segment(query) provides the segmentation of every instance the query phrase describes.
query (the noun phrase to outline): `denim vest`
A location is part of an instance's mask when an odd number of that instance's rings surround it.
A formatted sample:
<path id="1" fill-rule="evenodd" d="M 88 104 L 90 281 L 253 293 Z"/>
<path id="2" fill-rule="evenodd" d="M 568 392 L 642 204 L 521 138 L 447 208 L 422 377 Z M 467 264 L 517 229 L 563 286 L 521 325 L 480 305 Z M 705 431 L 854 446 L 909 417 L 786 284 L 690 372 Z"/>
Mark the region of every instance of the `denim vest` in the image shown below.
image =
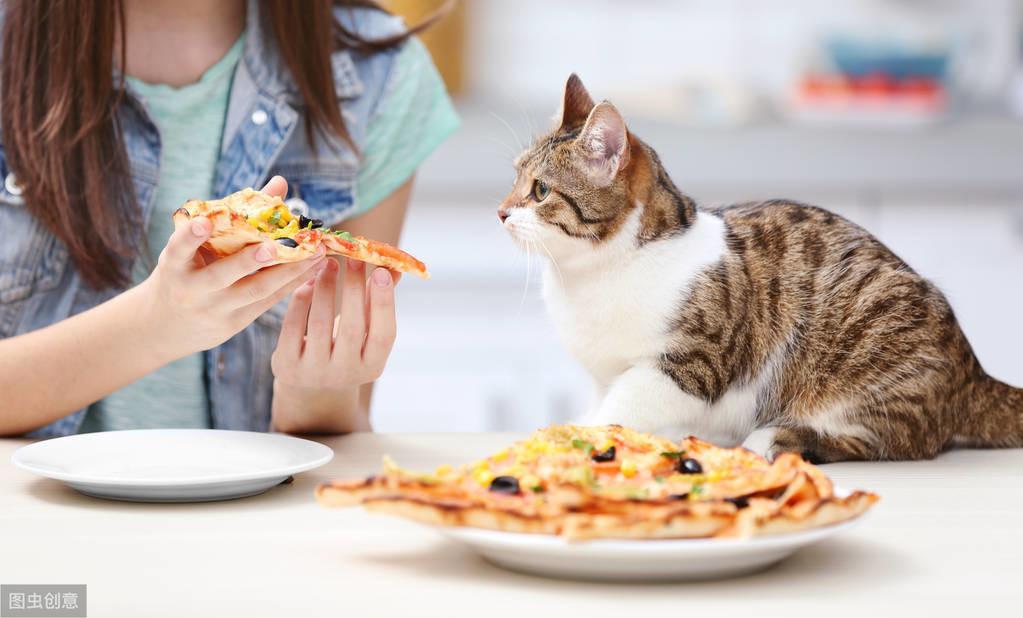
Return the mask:
<path id="1" fill-rule="evenodd" d="M 247 187 L 260 187 L 277 173 L 289 180 L 289 203 L 295 210 L 330 223 L 344 220 L 356 203 L 355 180 L 359 164 L 358 154 L 340 140 L 319 135 L 314 150 L 307 141 L 300 96 L 260 19 L 257 0 L 249 0 L 245 49 L 233 79 L 219 161 L 216 168 L 212 194 L 222 196 Z M 117 289 L 98 291 L 82 281 L 64 245 L 24 209 L 17 180 L 10 172 L 0 144 L 0 231 L 0 339 L 41 328 L 93 307 L 124 291 Z M 279 334 L 286 300 L 262 315 L 253 324 L 217 348 L 205 352 L 207 382 L 214 428 L 267 431 L 270 423 L 273 378 L 269 362 Z M 333 77 L 347 130 L 357 147 L 362 145 L 367 124 L 390 90 L 395 50 L 368 54 L 343 49 L 332 54 Z M 117 112 L 143 222 L 148 223 L 160 170 L 161 138 L 147 112 L 145 102 L 129 93 Z M 336 9 L 336 16 L 344 26 L 368 38 L 383 38 L 404 31 L 401 19 L 368 9 Z M 39 438 L 76 433 L 85 415 L 84 408 L 28 434 Z"/>

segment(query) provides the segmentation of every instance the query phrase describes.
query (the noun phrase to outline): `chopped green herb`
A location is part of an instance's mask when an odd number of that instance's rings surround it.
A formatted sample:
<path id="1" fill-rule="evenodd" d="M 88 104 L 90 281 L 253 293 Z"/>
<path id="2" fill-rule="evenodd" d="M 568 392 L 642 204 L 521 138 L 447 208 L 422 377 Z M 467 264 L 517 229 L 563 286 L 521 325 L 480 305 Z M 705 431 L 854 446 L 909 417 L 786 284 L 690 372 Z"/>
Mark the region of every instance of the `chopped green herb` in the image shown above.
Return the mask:
<path id="1" fill-rule="evenodd" d="M 595 449 L 594 445 L 584 440 L 576 439 L 572 439 L 572 447 L 583 450 L 588 456 Z"/>
<path id="2" fill-rule="evenodd" d="M 272 215 L 268 221 L 269 224 L 273 226 L 279 226 L 281 218 L 281 210 L 276 210 Z"/>
<path id="3" fill-rule="evenodd" d="M 334 231 L 330 232 L 340 238 L 346 241 L 351 242 L 355 242 L 355 239 L 353 235 L 346 231 Z"/>
<path id="4" fill-rule="evenodd" d="M 671 459 L 680 459 L 685 453 L 685 451 L 667 451 L 659 453 L 663 457 Z"/>
<path id="5" fill-rule="evenodd" d="M 691 487 L 690 491 L 690 495 L 699 495 L 703 493 L 704 489 L 703 485 L 697 484 Z"/>
<path id="6" fill-rule="evenodd" d="M 530 488 L 533 492 L 538 493 L 542 493 L 546 490 L 545 489 L 542 485 L 537 485 Z"/>
<path id="7" fill-rule="evenodd" d="M 655 482 L 659 484 L 663 484 L 665 482 L 665 478 L 662 476 L 655 476 L 654 478 Z"/>

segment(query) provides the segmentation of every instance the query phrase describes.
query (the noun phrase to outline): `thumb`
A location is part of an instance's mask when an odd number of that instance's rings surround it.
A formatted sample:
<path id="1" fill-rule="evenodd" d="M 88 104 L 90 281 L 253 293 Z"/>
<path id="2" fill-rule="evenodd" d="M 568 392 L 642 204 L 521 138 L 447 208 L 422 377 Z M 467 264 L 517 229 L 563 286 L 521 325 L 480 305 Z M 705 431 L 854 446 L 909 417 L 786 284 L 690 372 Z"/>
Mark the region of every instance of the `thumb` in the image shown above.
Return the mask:
<path id="1" fill-rule="evenodd" d="M 268 182 L 261 191 L 269 195 L 282 198 L 282 199 L 286 197 L 288 190 L 288 183 L 281 175 L 274 175 Z"/>
<path id="2" fill-rule="evenodd" d="M 182 209 L 174 213 L 175 230 L 162 251 L 169 265 L 182 268 L 194 265 L 196 253 L 201 245 L 210 238 L 211 226 L 210 221 L 204 217 L 189 218 L 187 212 Z"/>

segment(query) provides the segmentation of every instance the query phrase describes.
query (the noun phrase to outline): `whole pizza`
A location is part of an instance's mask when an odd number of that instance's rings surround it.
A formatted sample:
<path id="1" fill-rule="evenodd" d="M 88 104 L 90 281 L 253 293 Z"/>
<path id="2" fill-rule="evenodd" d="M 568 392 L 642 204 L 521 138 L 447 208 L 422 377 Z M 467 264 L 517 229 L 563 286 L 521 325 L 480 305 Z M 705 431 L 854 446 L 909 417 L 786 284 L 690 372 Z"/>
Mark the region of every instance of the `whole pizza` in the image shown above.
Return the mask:
<path id="1" fill-rule="evenodd" d="M 388 244 L 353 235 L 346 232 L 326 229 L 322 221 L 308 218 L 301 214 L 293 213 L 280 198 L 247 188 L 218 200 L 190 200 L 173 214 L 176 220 L 187 219 L 198 216 L 206 217 L 212 224 L 211 238 L 203 245 L 216 256 L 232 255 L 248 245 L 270 240 L 279 243 L 276 263 L 292 262 L 305 259 L 317 253 L 322 246 L 328 254 L 334 254 L 384 267 L 399 272 L 409 272 L 425 279 L 430 277 L 424 264 L 409 254 Z"/>
<path id="2" fill-rule="evenodd" d="M 557 535 L 571 539 L 619 538 L 645 539 L 760 536 L 786 533 L 843 522 L 862 514 L 879 499 L 874 493 L 858 491 L 839 496 L 823 471 L 792 453 L 781 454 L 772 463 L 744 448 L 720 448 L 692 437 L 677 443 L 615 425 L 592 427 L 564 425 L 548 427 L 482 460 L 455 467 L 444 465 L 429 473 L 407 471 L 385 456 L 383 473 L 367 478 L 331 482 L 317 487 L 317 499 L 325 506 L 362 506 L 371 511 L 383 512 L 434 525 L 471 527 L 514 532 Z"/>

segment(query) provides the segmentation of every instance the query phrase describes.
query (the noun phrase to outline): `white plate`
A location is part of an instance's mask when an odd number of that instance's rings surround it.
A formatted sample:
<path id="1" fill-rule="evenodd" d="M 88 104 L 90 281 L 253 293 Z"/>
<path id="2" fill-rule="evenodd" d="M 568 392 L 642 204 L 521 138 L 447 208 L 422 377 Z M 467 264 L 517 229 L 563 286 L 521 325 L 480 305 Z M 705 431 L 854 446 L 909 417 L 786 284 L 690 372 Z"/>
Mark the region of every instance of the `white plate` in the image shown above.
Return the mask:
<path id="1" fill-rule="evenodd" d="M 205 429 L 155 429 L 114 431 L 81 434 L 41 441 L 18 449 L 11 458 L 14 465 L 42 476 L 63 481 L 80 492 L 96 497 L 143 502 L 179 502 L 219 500 L 243 497 L 261 493 L 286 480 L 292 475 L 324 465 L 332 459 L 334 451 L 320 443 L 279 434 Z"/>
<path id="2" fill-rule="evenodd" d="M 504 532 L 467 528 L 439 528 L 443 534 L 468 546 L 488 561 L 514 571 L 559 578 L 614 581 L 669 581 L 713 579 L 742 575 L 762 570 L 780 561 L 806 546 L 848 529 L 858 523 L 861 517 L 838 524 L 790 534 L 739 539 L 619 540 L 568 541 L 554 536 Z"/>

